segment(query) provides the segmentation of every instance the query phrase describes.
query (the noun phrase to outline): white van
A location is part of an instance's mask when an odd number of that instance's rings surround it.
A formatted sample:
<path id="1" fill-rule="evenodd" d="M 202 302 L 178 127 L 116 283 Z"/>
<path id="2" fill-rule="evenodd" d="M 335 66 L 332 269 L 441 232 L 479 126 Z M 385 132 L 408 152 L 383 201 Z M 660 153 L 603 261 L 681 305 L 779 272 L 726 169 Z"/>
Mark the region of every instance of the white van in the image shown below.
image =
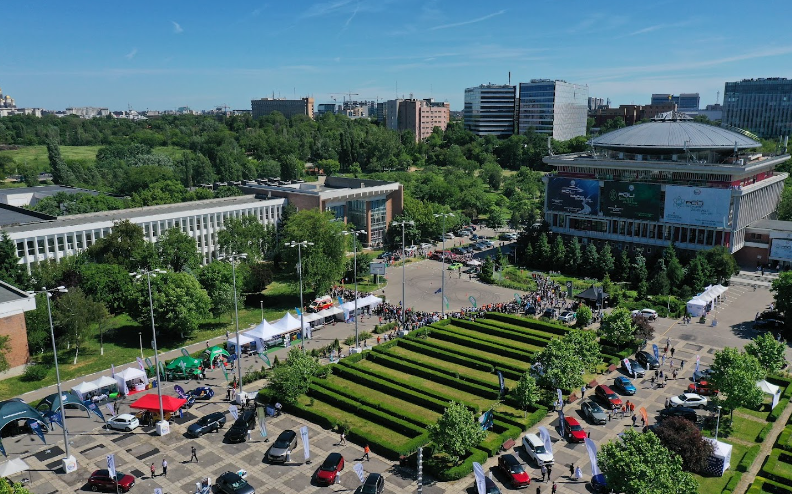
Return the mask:
<path id="1" fill-rule="evenodd" d="M 554 456 L 545 449 L 544 443 L 536 434 L 530 433 L 523 436 L 522 443 L 527 455 L 534 460 L 539 468 L 543 465 L 554 465 Z"/>

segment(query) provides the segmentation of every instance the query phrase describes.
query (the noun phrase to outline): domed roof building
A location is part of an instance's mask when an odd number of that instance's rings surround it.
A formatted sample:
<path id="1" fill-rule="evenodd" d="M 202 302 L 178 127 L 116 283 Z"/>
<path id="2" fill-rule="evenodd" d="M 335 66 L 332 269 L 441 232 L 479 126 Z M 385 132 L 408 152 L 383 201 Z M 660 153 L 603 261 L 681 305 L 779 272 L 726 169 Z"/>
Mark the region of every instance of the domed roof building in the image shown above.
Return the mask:
<path id="1" fill-rule="evenodd" d="M 754 135 L 738 129 L 695 122 L 684 113 L 667 112 L 648 122 L 616 130 L 591 139 L 588 152 L 548 156 L 543 161 L 556 168 L 556 174 L 546 176 L 545 217 L 553 232 L 600 244 L 609 243 L 615 248 L 640 249 L 649 254 L 672 243 L 679 249 L 697 251 L 720 245 L 735 253 L 754 244 L 745 238 L 750 225 L 772 218 L 776 210 L 787 174 L 774 171 L 777 166 L 791 157 L 785 152 L 768 156 L 757 151 L 762 145 Z M 768 243 L 766 252 L 747 251 L 746 258 L 765 263 L 772 260 Z M 788 260 L 792 262 L 792 240 Z"/>

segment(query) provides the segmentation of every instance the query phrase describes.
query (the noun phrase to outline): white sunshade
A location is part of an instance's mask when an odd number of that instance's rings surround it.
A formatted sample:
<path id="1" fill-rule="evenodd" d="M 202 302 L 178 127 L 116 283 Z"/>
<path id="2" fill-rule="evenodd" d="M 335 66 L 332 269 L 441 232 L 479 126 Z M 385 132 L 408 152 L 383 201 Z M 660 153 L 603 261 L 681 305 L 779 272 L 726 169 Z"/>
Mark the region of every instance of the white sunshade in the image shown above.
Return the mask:
<path id="1" fill-rule="evenodd" d="M 80 400 L 84 400 L 86 395 L 91 392 L 99 389 L 95 384 L 91 383 L 82 382 L 82 383 L 72 388 L 72 391 L 76 393 Z"/>
<path id="2" fill-rule="evenodd" d="M 333 316 L 337 314 L 343 313 L 343 311 L 339 306 L 334 306 L 323 310 L 318 313 L 320 316 L 324 318 Z"/>
<path id="3" fill-rule="evenodd" d="M 383 303 L 382 299 L 378 297 L 373 295 L 370 295 L 363 300 L 367 302 L 366 305 L 370 305 L 373 306 L 378 305 Z"/>
<path id="4" fill-rule="evenodd" d="M 30 466 L 20 458 L 15 458 L 5 462 L 0 463 L 0 477 L 7 477 L 29 470 Z"/>
<path id="5" fill-rule="evenodd" d="M 479 266 L 482 264 L 481 261 L 480 261 L 473 259 L 468 261 L 465 264 L 468 266 Z"/>
<path id="6" fill-rule="evenodd" d="M 252 338 L 257 338 L 267 340 L 274 336 L 279 334 L 278 329 L 268 322 L 264 320 L 253 328 L 253 329 L 244 333 L 246 335 Z"/>
<path id="7" fill-rule="evenodd" d="M 305 323 L 309 323 L 315 321 L 319 319 L 322 319 L 322 316 L 318 313 L 308 313 L 303 315 L 303 320 Z"/>
<path id="8" fill-rule="evenodd" d="M 239 334 L 239 341 L 240 345 L 248 344 L 254 341 L 254 338 L 248 336 L 243 333 Z M 236 334 L 228 338 L 227 345 L 228 348 L 235 348 L 237 340 Z"/>
<path id="9" fill-rule="evenodd" d="M 106 376 L 102 376 L 95 380 L 90 383 L 94 385 L 98 388 L 106 388 L 112 386 L 117 386 L 117 381 L 113 378 Z"/>

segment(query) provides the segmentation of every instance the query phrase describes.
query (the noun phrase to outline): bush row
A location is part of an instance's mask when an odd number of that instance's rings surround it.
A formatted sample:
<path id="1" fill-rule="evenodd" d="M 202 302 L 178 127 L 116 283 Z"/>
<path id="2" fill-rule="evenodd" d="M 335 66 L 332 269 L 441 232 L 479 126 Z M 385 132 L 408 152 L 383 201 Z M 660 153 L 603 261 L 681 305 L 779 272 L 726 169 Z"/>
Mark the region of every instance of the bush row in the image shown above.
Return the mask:
<path id="1" fill-rule="evenodd" d="M 765 493 L 776 494 L 792 494 L 792 489 L 788 485 L 784 485 L 762 477 L 757 476 L 753 483 L 746 493 L 747 494 L 761 494 Z"/>
<path id="2" fill-rule="evenodd" d="M 788 398 L 783 398 L 779 400 L 777 405 L 770 413 L 767 418 L 768 422 L 773 422 L 777 421 L 790 401 Z"/>
<path id="3" fill-rule="evenodd" d="M 549 340 L 559 336 L 552 333 L 536 330 L 497 320 L 485 318 L 479 318 L 474 322 L 510 331 L 512 333 L 531 336 L 545 342 L 541 346 L 546 345 Z"/>
<path id="4" fill-rule="evenodd" d="M 375 325 L 373 329 L 373 334 L 382 334 L 392 332 L 398 325 L 397 321 L 384 324 L 380 325 Z"/>
<path id="5" fill-rule="evenodd" d="M 488 453 L 489 456 L 496 456 L 500 450 L 503 443 L 510 439 L 517 439 L 523 430 L 519 427 L 496 420 L 493 420 L 493 430 L 497 435 L 490 437 L 477 446 Z"/>
<path id="6" fill-rule="evenodd" d="M 476 462 L 484 464 L 488 458 L 487 452 L 480 449 L 474 448 L 469 455 L 463 462 L 456 466 L 451 468 L 445 468 L 438 470 L 433 470 L 427 469 L 428 473 L 438 480 L 444 482 L 458 480 L 472 473 L 473 469 L 473 463 Z"/>
<path id="7" fill-rule="evenodd" d="M 521 342 L 507 336 L 489 334 L 481 329 L 474 327 L 466 327 L 456 324 L 454 324 L 446 329 L 452 331 L 466 337 L 479 341 L 484 341 L 507 348 L 512 348 L 516 350 L 533 354 L 543 348 L 537 345 Z M 455 322 L 461 322 L 469 326 L 477 324 L 472 322 L 467 321 L 455 320 Z"/>
<path id="8" fill-rule="evenodd" d="M 399 343 L 402 347 L 414 352 L 428 356 L 437 358 L 473 369 L 485 372 L 495 372 L 496 368 L 493 364 L 485 361 L 472 358 L 459 353 L 455 353 L 451 350 L 433 347 L 422 340 L 409 338 L 402 338 Z M 505 378 L 517 380 L 521 374 L 502 368 L 498 368 L 503 374 Z"/>
<path id="9" fill-rule="evenodd" d="M 742 472 L 735 472 L 729 480 L 722 491 L 722 494 L 727 494 L 725 493 L 731 494 L 739 483 L 742 477 Z"/>
<path id="10" fill-rule="evenodd" d="M 774 424 L 771 422 L 772 423 L 767 423 L 760 431 L 757 436 L 756 441 L 756 442 L 761 443 L 765 441 L 772 428 Z"/>
<path id="11" fill-rule="evenodd" d="M 741 460 L 738 464 L 736 468 L 738 472 L 746 472 L 748 471 L 758 455 L 761 445 L 757 444 L 748 448 L 748 449 Z"/>
<path id="12" fill-rule="evenodd" d="M 529 363 L 535 360 L 533 354 L 521 351 L 511 348 L 464 336 L 445 329 L 441 329 L 435 328 L 432 332 L 432 336 L 438 339 L 455 343 L 473 348 L 477 348 L 481 351 L 485 351 L 502 356 Z"/>
<path id="13" fill-rule="evenodd" d="M 454 326 L 480 332 L 489 335 L 500 337 L 534 346 L 545 347 L 548 343 L 548 339 L 516 331 L 510 330 L 501 326 L 496 326 L 497 323 L 491 324 L 487 324 L 476 321 L 475 322 L 458 319 L 454 321 Z"/>
<path id="14" fill-rule="evenodd" d="M 571 328 L 554 323 L 550 323 L 532 318 L 519 316 L 511 314 L 506 314 L 494 312 L 489 312 L 486 316 L 487 318 L 497 320 L 514 324 L 528 328 L 563 336 L 567 334 Z"/>
<path id="15" fill-rule="evenodd" d="M 480 361 L 490 365 L 497 370 L 512 372 L 516 379 L 528 370 L 529 365 L 527 364 L 523 367 L 519 367 L 510 363 L 503 362 L 497 358 L 498 356 L 486 354 L 466 347 L 462 348 L 448 348 L 444 343 L 436 341 L 420 338 L 411 334 L 406 337 L 398 340 L 402 342 L 411 342 L 416 343 L 425 347 L 432 351 L 462 356 L 473 361 Z"/>
<path id="16" fill-rule="evenodd" d="M 337 375 L 356 383 L 378 389 L 379 391 L 391 394 L 395 397 L 429 409 L 438 413 L 443 413 L 447 405 L 447 400 L 434 397 L 422 392 L 418 392 L 407 388 L 399 384 L 394 384 L 376 376 L 370 375 L 363 372 L 356 368 L 345 366 L 339 364 L 335 367 Z"/>
<path id="17" fill-rule="evenodd" d="M 792 452 L 792 425 L 787 425 L 783 430 L 777 439 L 776 446 L 781 449 Z"/>
<path id="18" fill-rule="evenodd" d="M 787 452 L 778 448 L 774 448 L 771 452 L 767 460 L 761 470 L 762 475 L 768 479 L 775 481 L 788 486 L 792 485 L 792 475 L 789 475 L 783 472 L 781 468 L 777 468 L 779 462 L 786 463 L 792 463 L 792 456 Z"/>
<path id="19" fill-rule="evenodd" d="M 457 377 L 446 374 L 437 369 L 429 367 L 425 364 L 416 364 L 400 357 L 396 358 L 386 353 L 375 351 L 368 358 L 378 364 L 383 365 L 392 369 L 412 375 L 421 377 L 438 384 L 486 398 L 498 399 L 499 395 L 499 390 L 491 385 L 478 383 L 473 381 L 466 381 L 461 376 Z"/>

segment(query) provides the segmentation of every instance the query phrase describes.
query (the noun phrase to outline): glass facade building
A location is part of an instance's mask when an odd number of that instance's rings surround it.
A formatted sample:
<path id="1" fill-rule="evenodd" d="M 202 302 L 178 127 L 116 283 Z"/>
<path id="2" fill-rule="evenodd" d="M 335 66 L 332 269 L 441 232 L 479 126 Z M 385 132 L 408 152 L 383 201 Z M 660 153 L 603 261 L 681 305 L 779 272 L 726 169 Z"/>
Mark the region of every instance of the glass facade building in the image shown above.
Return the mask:
<path id="1" fill-rule="evenodd" d="M 727 82 L 725 86 L 722 123 L 747 130 L 763 138 L 776 138 L 780 136 L 788 136 L 792 130 L 792 81 L 785 78 L 769 78 L 744 80 L 737 82 Z"/>
<path id="2" fill-rule="evenodd" d="M 511 85 L 497 85 L 489 84 L 465 89 L 464 110 L 463 115 L 465 129 L 470 131 L 479 136 L 493 135 L 499 137 L 508 137 L 514 134 L 515 126 L 515 107 L 516 101 L 515 97 L 516 87 Z"/>
<path id="3" fill-rule="evenodd" d="M 586 134 L 589 89 L 586 85 L 572 84 L 558 80 L 532 80 L 528 83 L 519 83 L 518 133 L 523 133 L 532 127 L 536 132 L 550 135 L 557 140 L 566 140 Z"/>

